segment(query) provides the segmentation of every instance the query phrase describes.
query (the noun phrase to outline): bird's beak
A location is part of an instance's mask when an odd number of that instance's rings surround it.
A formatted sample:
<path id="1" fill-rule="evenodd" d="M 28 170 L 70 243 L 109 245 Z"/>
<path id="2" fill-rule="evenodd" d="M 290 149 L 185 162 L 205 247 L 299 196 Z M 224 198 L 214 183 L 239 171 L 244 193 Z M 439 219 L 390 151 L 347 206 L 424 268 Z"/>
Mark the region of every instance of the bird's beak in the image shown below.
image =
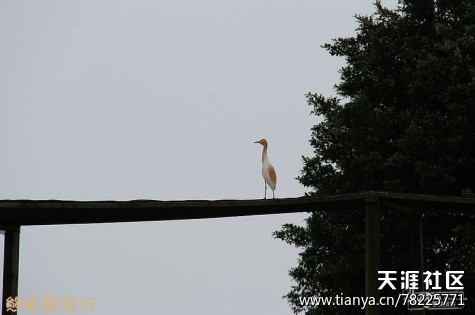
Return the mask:
<path id="1" fill-rule="evenodd" d="M 259 143 L 259 141 L 254 141 L 256 142 L 252 142 L 255 143 Z"/>

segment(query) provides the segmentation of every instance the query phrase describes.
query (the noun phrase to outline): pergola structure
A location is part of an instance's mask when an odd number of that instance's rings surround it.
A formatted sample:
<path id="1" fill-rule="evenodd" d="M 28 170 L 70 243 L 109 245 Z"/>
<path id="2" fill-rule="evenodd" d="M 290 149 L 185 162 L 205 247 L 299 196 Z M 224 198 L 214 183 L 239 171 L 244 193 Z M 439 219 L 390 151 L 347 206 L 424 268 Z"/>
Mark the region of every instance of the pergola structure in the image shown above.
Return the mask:
<path id="1" fill-rule="evenodd" d="M 415 270 L 423 271 L 422 223 L 421 218 L 423 211 L 454 212 L 464 212 L 475 213 L 475 199 L 469 198 L 372 192 L 319 197 L 309 197 L 266 200 L 166 201 L 141 200 L 127 201 L 70 201 L 48 200 L 0 200 L 0 229 L 5 231 L 3 283 L 3 315 L 8 314 L 5 305 L 6 298 L 18 296 L 18 288 L 20 233 L 21 226 L 126 222 L 196 219 L 306 212 L 313 212 L 325 210 L 335 211 L 357 209 L 364 211 L 366 218 L 365 243 L 366 259 L 365 276 L 365 296 L 379 298 L 378 283 L 378 273 L 380 266 L 380 226 L 381 210 L 390 209 L 408 213 L 411 227 L 409 242 L 411 260 Z M 379 306 L 367 306 L 366 315 L 380 314 Z"/>

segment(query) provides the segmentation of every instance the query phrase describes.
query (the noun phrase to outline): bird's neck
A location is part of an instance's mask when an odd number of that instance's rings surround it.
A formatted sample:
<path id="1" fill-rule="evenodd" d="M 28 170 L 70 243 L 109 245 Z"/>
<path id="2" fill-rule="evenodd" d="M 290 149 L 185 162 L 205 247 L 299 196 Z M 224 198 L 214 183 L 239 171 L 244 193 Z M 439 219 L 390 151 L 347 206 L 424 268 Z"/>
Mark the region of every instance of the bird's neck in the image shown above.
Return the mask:
<path id="1" fill-rule="evenodd" d="M 268 162 L 267 147 L 267 145 L 265 144 L 263 145 L 262 158 L 262 163 Z"/>

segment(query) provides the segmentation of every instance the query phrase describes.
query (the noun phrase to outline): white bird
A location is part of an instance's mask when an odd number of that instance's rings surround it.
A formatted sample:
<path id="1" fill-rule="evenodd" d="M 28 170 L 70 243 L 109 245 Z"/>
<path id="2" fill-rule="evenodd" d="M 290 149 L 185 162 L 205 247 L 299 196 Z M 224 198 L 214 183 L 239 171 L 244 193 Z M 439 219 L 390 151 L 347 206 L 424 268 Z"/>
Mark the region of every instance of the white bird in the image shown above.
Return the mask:
<path id="1" fill-rule="evenodd" d="M 269 162 L 267 152 L 268 143 L 267 143 L 266 139 L 262 139 L 258 141 L 253 142 L 256 143 L 260 144 L 263 146 L 262 157 L 262 174 L 264 178 L 265 182 L 265 195 L 264 199 L 266 199 L 267 185 L 272 189 L 273 197 L 274 199 L 274 191 L 276 188 L 277 178 L 275 170 L 271 163 Z"/>

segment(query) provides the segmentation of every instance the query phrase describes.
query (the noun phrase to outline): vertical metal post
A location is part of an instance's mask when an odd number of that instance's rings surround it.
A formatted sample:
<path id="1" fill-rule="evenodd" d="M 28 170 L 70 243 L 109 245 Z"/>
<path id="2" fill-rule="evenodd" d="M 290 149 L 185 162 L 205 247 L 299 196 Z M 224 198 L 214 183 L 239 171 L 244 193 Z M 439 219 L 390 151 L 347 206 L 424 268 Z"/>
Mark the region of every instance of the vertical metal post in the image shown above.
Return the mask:
<path id="1" fill-rule="evenodd" d="M 14 298 L 18 296 L 18 284 L 19 266 L 20 232 L 20 226 L 14 226 L 6 229 L 4 235 L 4 255 L 3 278 L 3 302 L 2 315 L 10 314 L 12 313 L 7 312 L 6 303 L 7 298 L 11 297 Z"/>
<path id="2" fill-rule="evenodd" d="M 365 243 L 366 252 L 365 273 L 365 293 L 366 297 L 374 297 L 378 303 L 379 301 L 380 293 L 378 289 L 378 272 L 380 268 L 380 227 L 381 211 L 379 198 L 369 195 L 366 200 L 366 220 Z M 367 306 L 365 312 L 366 315 L 380 315 L 380 308 L 378 304 L 373 306 Z"/>

